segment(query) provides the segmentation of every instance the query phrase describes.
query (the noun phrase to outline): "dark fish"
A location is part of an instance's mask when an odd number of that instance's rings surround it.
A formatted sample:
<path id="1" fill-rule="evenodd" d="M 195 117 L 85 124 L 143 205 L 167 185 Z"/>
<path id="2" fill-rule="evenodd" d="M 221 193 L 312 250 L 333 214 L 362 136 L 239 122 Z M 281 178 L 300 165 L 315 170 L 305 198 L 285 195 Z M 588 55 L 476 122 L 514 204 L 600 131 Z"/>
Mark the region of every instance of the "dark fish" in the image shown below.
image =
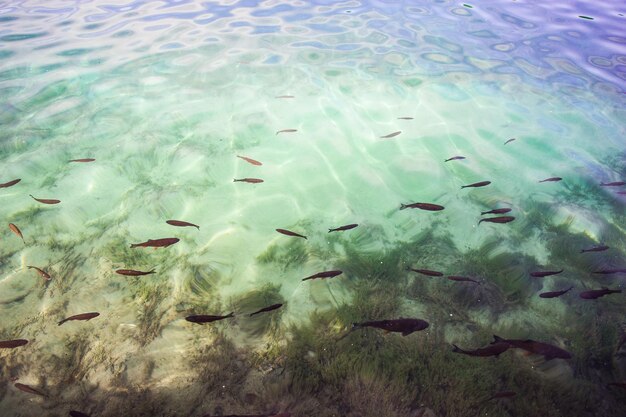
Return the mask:
<path id="1" fill-rule="evenodd" d="M 425 275 L 435 277 L 439 277 L 444 275 L 443 273 L 436 271 L 425 269 L 420 269 L 408 268 L 412 271 Z"/>
<path id="2" fill-rule="evenodd" d="M 82 158 L 80 159 L 75 159 L 67 161 L 69 162 L 73 162 L 86 163 L 95 161 L 95 159 L 91 158 Z"/>
<path id="3" fill-rule="evenodd" d="M 592 273 L 597 274 L 602 274 L 606 275 L 613 274 L 622 273 L 626 273 L 626 268 L 616 268 L 614 269 L 607 269 L 595 271 Z"/>
<path id="4" fill-rule="evenodd" d="M 585 299 L 596 299 L 601 297 L 607 295 L 615 293 L 620 293 L 623 291 L 621 290 L 613 290 L 606 288 L 601 288 L 603 289 L 585 291 L 579 294 L 580 298 Z"/>
<path id="5" fill-rule="evenodd" d="M 38 272 L 40 276 L 47 280 L 51 280 L 51 276 L 45 271 L 37 267 L 33 266 L 28 266 L 27 264 L 27 268 L 30 269 L 34 269 Z"/>
<path id="6" fill-rule="evenodd" d="M 47 397 L 47 395 L 42 392 L 27 385 L 19 383 L 16 383 L 14 386 L 21 391 L 45 397 Z"/>
<path id="7" fill-rule="evenodd" d="M 604 251 L 609 249 L 609 247 L 604 245 L 599 245 L 601 246 L 596 246 L 581 250 L 580 253 L 595 252 L 599 252 Z"/>
<path id="8" fill-rule="evenodd" d="M 532 277 L 540 278 L 548 276 L 555 275 L 562 273 L 564 271 L 562 268 L 561 270 L 555 271 L 539 271 L 531 272 L 530 275 Z"/>
<path id="9" fill-rule="evenodd" d="M 399 135 L 401 132 L 402 131 L 397 131 L 380 137 L 381 138 L 392 138 Z"/>
<path id="10" fill-rule="evenodd" d="M 329 229 L 329 233 L 331 232 L 340 231 L 344 231 L 352 229 L 357 227 L 359 225 L 357 224 L 351 224 L 343 226 L 337 228 Z"/>
<path id="11" fill-rule="evenodd" d="M 297 233 L 284 229 L 275 229 L 276 231 L 280 233 L 288 236 L 299 237 L 306 239 L 307 239 L 307 237 L 303 235 Z"/>
<path id="12" fill-rule="evenodd" d="M 567 288 L 569 289 L 558 291 L 554 291 L 546 292 L 539 294 L 539 297 L 544 298 L 555 298 L 560 296 L 570 291 L 573 287 Z"/>
<path id="13" fill-rule="evenodd" d="M 310 280 L 320 278 L 331 278 L 342 274 L 342 271 L 338 270 L 330 270 L 332 271 L 328 271 L 320 272 L 302 279 L 302 281 Z"/>
<path id="14" fill-rule="evenodd" d="M 412 120 L 415 118 L 411 117 L 398 117 L 399 120 Z"/>
<path id="15" fill-rule="evenodd" d="M 502 353 L 509 349 L 510 345 L 507 343 L 495 343 L 491 344 L 484 348 L 480 348 L 473 350 L 463 350 L 453 343 L 453 352 L 467 355 L 472 356 L 485 357 L 494 356 L 498 357 Z"/>
<path id="16" fill-rule="evenodd" d="M 282 95 L 280 96 L 279 96 L 274 97 L 278 99 L 295 98 L 295 96 L 291 95 Z"/>
<path id="17" fill-rule="evenodd" d="M 449 276 L 446 278 L 453 281 L 462 282 L 472 282 L 478 284 L 480 284 L 480 282 L 474 279 L 468 277 L 460 276 Z"/>
<path id="18" fill-rule="evenodd" d="M 155 270 L 153 269 L 147 272 L 129 269 L 119 269 L 115 271 L 118 274 L 128 276 L 140 276 L 152 274 L 155 274 Z"/>
<path id="19" fill-rule="evenodd" d="M 571 354 L 568 352 L 558 347 L 549 344 L 528 339 L 524 340 L 504 339 L 498 336 L 494 335 L 494 340 L 491 344 L 502 343 L 507 343 L 512 347 L 522 349 L 534 354 L 542 355 L 547 361 L 555 358 L 567 359 L 571 358 Z"/>
<path id="20" fill-rule="evenodd" d="M 59 326 L 63 324 L 68 321 L 75 320 L 83 320 L 87 321 L 99 316 L 101 314 L 97 312 L 91 312 L 89 313 L 83 313 L 76 315 L 71 316 L 66 318 L 62 320 L 58 323 Z"/>
<path id="21" fill-rule="evenodd" d="M 146 242 L 135 244 L 131 244 L 130 248 L 141 247 L 167 247 L 176 243 L 179 242 L 179 238 L 162 238 L 160 239 L 156 239 L 154 240 L 150 239 Z"/>
<path id="22" fill-rule="evenodd" d="M 15 234 L 23 240 L 23 243 L 25 243 L 23 235 L 19 228 L 14 224 L 13 223 L 9 223 L 9 229 Z"/>
<path id="23" fill-rule="evenodd" d="M 265 181 L 263 179 L 255 178 L 243 178 L 241 179 L 234 179 L 233 182 L 238 182 L 257 183 L 261 183 Z"/>
<path id="24" fill-rule="evenodd" d="M 0 348 L 14 348 L 26 345 L 28 342 L 28 340 L 22 339 L 14 339 L 16 340 L 12 340 L 0 341 Z"/>
<path id="25" fill-rule="evenodd" d="M 601 183 L 600 186 L 621 186 L 626 185 L 626 182 L 622 181 L 616 181 L 618 182 Z"/>
<path id="26" fill-rule="evenodd" d="M 505 145 L 512 142 L 516 140 L 516 138 L 510 138 L 512 139 L 508 139 L 504 144 Z"/>
<path id="27" fill-rule="evenodd" d="M 69 413 L 70 416 L 73 417 L 90 417 L 89 415 L 78 411 L 72 410 L 70 410 Z"/>
<path id="28" fill-rule="evenodd" d="M 443 161 L 445 162 L 457 160 L 463 160 L 467 158 L 463 156 L 456 156 L 449 158 Z"/>
<path id="29" fill-rule="evenodd" d="M 166 223 L 170 225 L 181 227 L 189 227 L 187 226 L 196 227 L 199 231 L 199 226 L 195 224 L 184 221 L 174 220 L 167 220 Z"/>
<path id="30" fill-rule="evenodd" d="M 20 179 L 17 179 L 10 181 L 6 183 L 0 184 L 0 188 L 7 188 L 12 186 L 20 182 L 22 180 Z"/>
<path id="31" fill-rule="evenodd" d="M 482 181 L 480 182 L 479 182 L 467 185 L 461 187 L 461 189 L 465 188 L 474 187 L 483 187 L 488 185 L 491 184 L 491 181 Z"/>
<path id="32" fill-rule="evenodd" d="M 422 210 L 431 211 L 440 211 L 444 209 L 444 207 L 440 205 L 428 203 L 411 203 L 409 204 L 401 204 L 400 210 L 403 210 L 407 208 L 418 208 Z"/>
<path id="33" fill-rule="evenodd" d="M 257 311 L 250 314 L 249 313 L 249 317 L 251 317 L 257 314 L 264 313 L 262 312 L 267 312 L 278 309 L 279 308 L 283 306 L 283 304 L 279 303 L 266 307 L 265 307 Z"/>
<path id="34" fill-rule="evenodd" d="M 243 156 L 241 156 L 237 155 L 238 158 L 242 159 L 251 164 L 257 166 L 261 166 L 262 164 L 262 163 L 256 160 Z"/>
<path id="35" fill-rule="evenodd" d="M 417 331 L 421 331 L 429 327 L 429 323 L 421 319 L 405 318 L 401 318 L 397 319 L 374 321 L 370 321 L 359 323 L 352 323 L 352 329 L 363 327 L 372 327 L 382 329 L 389 332 L 398 332 L 405 336 Z"/>
<path id="36" fill-rule="evenodd" d="M 494 209 L 489 211 L 481 212 L 481 215 L 490 214 L 504 214 L 509 212 L 513 210 L 510 208 L 497 208 L 499 209 Z"/>
<path id="37" fill-rule="evenodd" d="M 560 177 L 552 177 L 545 179 L 537 182 L 540 182 L 538 183 L 549 182 L 557 182 L 562 180 L 562 178 Z"/>
<path id="38" fill-rule="evenodd" d="M 234 317 L 234 312 L 232 312 L 227 315 L 222 316 L 216 315 L 195 315 L 187 316 L 185 319 L 190 322 L 195 323 L 201 324 L 208 323 L 221 320 L 228 318 Z"/>
<path id="39" fill-rule="evenodd" d="M 54 199 L 42 199 L 36 198 L 33 196 L 29 194 L 33 199 L 41 203 L 51 205 L 60 203 L 60 200 Z"/>
<path id="40" fill-rule="evenodd" d="M 297 132 L 297 129 L 282 129 L 284 130 L 280 130 L 276 132 L 276 136 L 277 135 L 280 133 L 292 133 Z"/>
<path id="41" fill-rule="evenodd" d="M 484 221 L 484 222 L 497 223 L 501 224 L 510 222 L 516 219 L 515 218 L 514 216 L 501 216 L 499 217 L 483 218 L 477 223 L 479 224 Z"/>

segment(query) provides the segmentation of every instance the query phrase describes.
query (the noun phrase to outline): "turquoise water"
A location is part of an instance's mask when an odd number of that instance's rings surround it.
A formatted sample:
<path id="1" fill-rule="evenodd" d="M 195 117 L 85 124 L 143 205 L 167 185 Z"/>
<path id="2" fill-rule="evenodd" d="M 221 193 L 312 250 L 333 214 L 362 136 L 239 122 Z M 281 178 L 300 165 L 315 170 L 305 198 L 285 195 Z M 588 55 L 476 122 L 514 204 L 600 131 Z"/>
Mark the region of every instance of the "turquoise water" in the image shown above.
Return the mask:
<path id="1" fill-rule="evenodd" d="M 0 184 L 17 183 L 0 188 L 0 217 L 4 221 L 0 251 L 0 341 L 26 339 L 25 346 L 0 348 L 0 416 L 67 416 L 71 409 L 93 416 L 212 416 L 243 415 L 340 416 L 620 416 L 626 404 L 625 292 L 585 300 L 580 294 L 601 289 L 623 290 L 626 265 L 626 185 L 601 185 L 626 181 L 626 8 L 620 3 L 485 1 L 465 4 L 451 1 L 54 1 L 8 1 L 0 4 Z M 429 327 L 406 335 L 351 324 L 402 318 L 425 319 Z M 494 334 L 509 340 L 498 357 L 478 357 L 453 352 L 453 345 L 468 351 L 491 346 Z M 568 352 L 569 358 L 555 357 L 520 342 L 529 339 Z M 235 315 L 203 325 L 184 320 L 191 315 L 227 315 Z M 169 247 L 129 247 L 162 237 L 180 239 Z M 440 205 L 442 210 L 400 209 L 401 205 L 419 202 Z M 306 277 L 334 269 L 341 275 L 301 281 Z M 88 312 L 101 313 L 91 320 L 60 320 Z M 153 273 L 134 277 L 115 273 L 121 268 Z M 171 226 L 166 220 L 189 221 L 200 228 Z M 538 294 L 572 288 L 556 298 L 543 298 Z M 559 274 L 533 278 L 530 273 L 562 270 Z M 480 215 L 495 208 L 511 208 L 509 213 Z M 479 220 L 513 216 L 507 224 Z M 409 268 L 440 272 L 442 276 L 423 275 Z M 250 317 L 251 313 L 278 304 L 283 306 Z M 329 229 L 351 224 L 358 227 L 329 233 Z M 33 199 L 60 199 L 58 204 L 44 204 Z M 276 232 L 286 228 L 308 239 Z M 475 281 L 452 281 L 448 276 L 461 276 Z M 487 180 L 488 186 L 460 188 Z"/>

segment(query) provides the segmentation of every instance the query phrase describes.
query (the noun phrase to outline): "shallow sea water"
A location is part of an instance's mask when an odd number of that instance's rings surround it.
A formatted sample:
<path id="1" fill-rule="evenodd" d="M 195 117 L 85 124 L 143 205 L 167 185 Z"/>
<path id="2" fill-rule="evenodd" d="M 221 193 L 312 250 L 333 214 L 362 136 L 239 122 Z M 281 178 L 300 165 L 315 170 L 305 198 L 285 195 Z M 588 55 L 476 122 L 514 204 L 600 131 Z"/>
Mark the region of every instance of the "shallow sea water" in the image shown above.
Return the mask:
<path id="1" fill-rule="evenodd" d="M 26 339 L 27 345 L 0 349 L 0 416 L 67 416 L 71 409 L 92 416 L 225 416 L 229 415 L 358 416 L 620 416 L 626 406 L 626 291 L 590 300 L 579 297 L 582 292 L 604 288 L 623 291 L 626 266 L 626 185 L 601 186 L 626 181 L 626 9 L 623 3 L 500 1 L 465 3 L 449 1 L 53 1 L 0 1 L 0 185 L 19 178 L 21 182 L 0 189 L 0 341 Z M 513 346 L 495 358 L 453 353 L 453 344 L 467 350 L 489 347 L 494 335 L 517 340 L 531 339 L 570 352 L 569 359 L 554 358 Z M 426 319 L 429 328 L 406 335 L 374 328 L 352 328 L 352 323 L 403 318 Z M 509 223 L 480 222 L 482 211 L 511 207 Z M 152 239 L 176 237 L 177 244 L 155 249 L 129 246 Z M 192 314 L 227 315 L 235 316 L 203 325 L 184 320 Z M 399 209 L 400 205 L 418 202 L 442 205 L 444 210 Z M 100 312 L 97 318 L 57 324 L 61 319 L 86 312 Z M 302 281 L 306 276 L 341 269 L 339 277 Z M 119 268 L 156 272 L 139 277 L 117 275 Z M 539 293 L 569 289 L 562 297 L 540 298 Z M 166 224 L 173 219 L 195 223 L 200 229 Z M 409 268 L 441 271 L 441 277 L 424 276 Z M 561 270 L 560 274 L 537 278 L 531 272 Z M 282 307 L 250 317 L 253 312 L 276 303 Z M 451 281 L 448 276 L 468 276 L 479 283 Z M 46 396 L 21 391 L 14 384 L 25 384 Z M 355 223 L 357 228 L 329 233 L 328 229 Z M 276 233 L 279 228 L 305 235 L 307 239 Z M 481 181 L 492 181 L 487 187 L 460 187 Z M 61 200 L 55 205 L 38 203 L 33 198 Z M 36 266 L 51 275 L 48 281 L 29 266 Z M 233 182 L 243 178 L 260 178 L 262 183 Z M 610 249 L 580 253 L 599 244 Z M 238 155 L 263 162 L 253 166 Z M 8 225 L 19 227 L 23 241 Z M 90 157 L 93 162 L 67 162 Z"/>

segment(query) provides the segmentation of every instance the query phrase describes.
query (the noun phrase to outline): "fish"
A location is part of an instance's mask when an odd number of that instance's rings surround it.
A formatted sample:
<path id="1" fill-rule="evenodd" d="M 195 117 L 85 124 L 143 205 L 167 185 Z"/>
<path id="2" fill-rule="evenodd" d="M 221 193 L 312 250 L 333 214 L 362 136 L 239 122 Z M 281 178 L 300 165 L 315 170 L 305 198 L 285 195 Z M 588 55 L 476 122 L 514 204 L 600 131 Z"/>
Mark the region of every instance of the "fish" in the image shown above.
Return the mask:
<path id="1" fill-rule="evenodd" d="M 7 188 L 12 186 L 20 182 L 22 180 L 20 179 L 15 179 L 8 182 L 0 184 L 0 188 Z"/>
<path id="2" fill-rule="evenodd" d="M 488 185 L 491 184 L 491 181 L 482 181 L 480 182 L 479 182 L 467 185 L 460 187 L 462 188 L 460 189 L 473 187 L 474 188 L 479 187 L 483 187 Z"/>
<path id="3" fill-rule="evenodd" d="M 78 411 L 72 410 L 70 410 L 69 413 L 70 416 L 73 417 L 90 417 L 89 415 Z"/>
<path id="4" fill-rule="evenodd" d="M 592 273 L 597 274 L 602 274 L 606 275 L 613 274 L 622 273 L 626 273 L 626 268 L 615 268 L 613 269 L 607 269 L 595 271 Z"/>
<path id="5" fill-rule="evenodd" d="M 233 182 L 238 182 L 257 183 L 263 183 L 264 181 L 263 179 L 255 178 L 243 178 L 241 179 L 233 179 Z"/>
<path id="6" fill-rule="evenodd" d="M 429 211 L 440 211 L 444 209 L 444 207 L 440 205 L 428 203 L 412 203 L 408 204 L 401 204 L 400 209 L 401 210 L 403 210 L 407 208 L 418 208 L 422 210 Z"/>
<path id="7" fill-rule="evenodd" d="M 443 276 L 444 274 L 438 271 L 436 271 L 425 269 L 419 269 L 409 268 L 409 270 L 428 276 L 437 277 Z"/>
<path id="8" fill-rule="evenodd" d="M 118 274 L 128 276 L 141 276 L 145 275 L 154 274 L 156 273 L 154 269 L 151 270 L 146 272 L 142 271 L 135 270 L 129 269 L 119 269 L 115 271 Z"/>
<path id="9" fill-rule="evenodd" d="M 25 243 L 25 241 L 22 233 L 18 227 L 14 224 L 13 223 L 9 223 L 9 229 L 15 234 L 23 240 L 23 243 Z"/>
<path id="10" fill-rule="evenodd" d="M 508 139 L 504 144 L 504 145 L 508 145 L 507 144 L 512 142 L 516 140 L 516 138 L 510 138 L 512 139 Z"/>
<path id="11" fill-rule="evenodd" d="M 481 219 L 478 223 L 479 225 L 481 222 L 500 223 L 498 224 L 508 223 L 516 219 L 515 218 L 514 216 L 501 216 L 499 217 L 495 217 L 485 218 Z"/>
<path id="12" fill-rule="evenodd" d="M 276 136 L 277 135 L 280 133 L 293 133 L 299 131 L 296 129 L 284 129 L 276 132 Z"/>
<path id="13" fill-rule="evenodd" d="M 568 352 L 558 347 L 542 342 L 535 341 L 530 339 L 524 340 L 504 339 L 494 334 L 494 340 L 491 344 L 502 343 L 507 343 L 512 347 L 521 349 L 534 354 L 542 355 L 547 361 L 556 358 L 565 359 L 569 359 L 573 356 Z"/>
<path id="14" fill-rule="evenodd" d="M 329 229 L 329 233 L 332 232 L 340 231 L 344 231 L 352 229 L 357 227 L 359 225 L 357 224 L 348 224 L 350 225 L 346 225 L 336 228 Z"/>
<path id="15" fill-rule="evenodd" d="M 93 158 L 82 158 L 80 159 L 76 159 L 70 160 L 67 162 L 72 162 L 85 163 L 92 162 L 96 160 Z"/>
<path id="16" fill-rule="evenodd" d="M 580 253 L 595 252 L 599 252 L 607 250 L 611 247 L 603 245 L 602 245 L 598 246 L 596 246 L 585 249 L 581 249 Z"/>
<path id="17" fill-rule="evenodd" d="M 39 202 L 44 204 L 48 204 L 51 205 L 60 203 L 61 201 L 57 199 L 43 199 L 35 198 L 33 195 L 29 194 L 30 197 Z"/>
<path id="18" fill-rule="evenodd" d="M 100 313 L 96 312 L 90 312 L 88 313 L 83 313 L 71 316 L 64 319 L 58 322 L 59 327 L 60 326 L 66 322 L 69 321 L 77 320 L 81 320 L 88 321 L 100 315 Z"/>
<path id="19" fill-rule="evenodd" d="M 262 312 L 267 312 L 278 309 L 279 308 L 283 306 L 283 304 L 279 303 L 277 303 L 261 309 L 257 311 L 250 314 L 249 313 L 249 317 L 251 317 L 257 314 L 264 313 Z"/>
<path id="20" fill-rule="evenodd" d="M 463 156 L 456 156 L 449 158 L 443 161 L 445 162 L 457 160 L 463 160 L 467 158 Z"/>
<path id="21" fill-rule="evenodd" d="M 280 233 L 288 236 L 299 237 L 306 239 L 307 239 L 307 237 L 303 235 L 297 233 L 284 229 L 275 229 L 276 231 Z"/>
<path id="22" fill-rule="evenodd" d="M 484 357 L 494 356 L 498 357 L 499 355 L 503 353 L 511 347 L 508 343 L 495 343 L 489 345 L 486 347 L 473 350 L 465 350 L 458 347 L 457 345 L 453 344 L 453 352 L 467 355 L 471 356 Z"/>
<path id="23" fill-rule="evenodd" d="M 399 117 L 396 119 L 403 120 L 412 120 L 415 118 L 411 117 Z"/>
<path id="24" fill-rule="evenodd" d="M 390 332 L 396 332 L 401 333 L 404 337 L 414 332 L 423 330 L 429 327 L 429 323 L 421 319 L 407 318 L 375 321 L 369 321 L 358 323 L 352 323 L 352 330 L 359 328 L 366 327 L 372 327 L 384 330 Z"/>
<path id="25" fill-rule="evenodd" d="M 574 287 L 569 287 L 569 288 L 565 290 L 555 291 L 546 292 L 539 294 L 539 297 L 544 298 L 555 298 L 560 296 L 570 291 Z"/>
<path id="26" fill-rule="evenodd" d="M 47 280 L 51 280 L 51 276 L 45 271 L 37 267 L 27 265 L 27 268 L 30 269 L 35 269 L 41 277 L 42 277 Z"/>
<path id="27" fill-rule="evenodd" d="M 562 180 L 562 178 L 560 177 L 552 177 L 545 179 L 537 182 L 540 182 L 538 183 L 549 182 L 557 182 Z"/>
<path id="28" fill-rule="evenodd" d="M 513 210 L 510 208 L 497 208 L 499 209 L 494 209 L 487 211 L 481 212 L 481 215 L 490 214 L 504 214 L 509 212 Z"/>
<path id="29" fill-rule="evenodd" d="M 140 243 L 136 244 L 131 244 L 130 248 L 141 247 L 167 247 L 176 243 L 181 239 L 175 238 L 162 238 L 160 239 L 156 239 L 154 240 L 150 239 L 145 242 Z"/>
<path id="30" fill-rule="evenodd" d="M 0 348 L 14 348 L 26 345 L 28 342 L 28 340 L 22 339 L 16 339 L 12 340 L 0 341 Z"/>
<path id="31" fill-rule="evenodd" d="M 557 271 L 556 270 L 550 271 L 539 271 L 531 272 L 529 276 L 537 278 L 542 278 L 547 276 L 556 275 L 561 273 L 565 270 L 562 269 Z"/>
<path id="32" fill-rule="evenodd" d="M 216 315 L 191 315 L 186 317 L 185 319 L 190 322 L 200 324 L 208 323 L 234 317 L 234 312 L 232 312 L 224 316 Z"/>
<path id="33" fill-rule="evenodd" d="M 603 289 L 585 291 L 579 294 L 579 297 L 583 299 L 596 299 L 601 297 L 607 295 L 615 293 L 620 293 L 623 291 L 621 290 L 613 290 L 606 288 L 601 288 Z"/>
<path id="34" fill-rule="evenodd" d="M 279 96 L 274 97 L 278 99 L 295 98 L 295 96 L 291 95 L 282 95 L 280 96 Z"/>
<path id="35" fill-rule="evenodd" d="M 615 181 L 617 182 L 601 183 L 600 186 L 621 186 L 626 185 L 626 182 L 622 181 Z"/>
<path id="36" fill-rule="evenodd" d="M 196 227 L 199 231 L 199 226 L 195 224 L 184 221 L 174 220 L 167 220 L 166 223 L 170 225 L 181 227 L 189 227 L 187 226 Z"/>
<path id="37" fill-rule="evenodd" d="M 310 280 L 320 278 L 322 279 L 327 278 L 331 278 L 342 274 L 343 272 L 339 270 L 330 270 L 332 271 L 328 271 L 320 272 L 302 279 L 302 281 Z"/>
<path id="38" fill-rule="evenodd" d="M 402 131 L 398 131 L 382 136 L 379 137 L 381 138 L 392 138 L 398 136 L 401 132 Z"/>
<path id="39" fill-rule="evenodd" d="M 48 396 L 44 393 L 38 390 L 33 388 L 28 385 L 19 383 L 15 383 L 15 387 L 21 391 L 37 395 L 45 397 L 47 397 Z"/>
<path id="40" fill-rule="evenodd" d="M 478 284 L 480 284 L 480 282 L 474 279 L 468 277 L 460 276 L 449 276 L 446 278 L 453 281 L 462 282 L 472 282 Z"/>
<path id="41" fill-rule="evenodd" d="M 253 165 L 258 166 L 262 166 L 262 163 L 258 161 L 248 157 L 237 155 L 238 158 L 242 159 L 247 162 Z"/>

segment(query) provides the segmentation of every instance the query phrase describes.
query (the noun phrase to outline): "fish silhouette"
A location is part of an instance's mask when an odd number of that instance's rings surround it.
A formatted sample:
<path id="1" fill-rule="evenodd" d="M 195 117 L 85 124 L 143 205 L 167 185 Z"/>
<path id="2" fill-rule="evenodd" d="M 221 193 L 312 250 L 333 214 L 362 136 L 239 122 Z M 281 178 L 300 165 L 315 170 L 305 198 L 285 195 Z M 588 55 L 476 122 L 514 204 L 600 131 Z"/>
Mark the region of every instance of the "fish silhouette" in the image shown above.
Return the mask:
<path id="1" fill-rule="evenodd" d="M 510 208 L 497 208 L 499 209 L 488 210 L 490 211 L 481 212 L 481 215 L 490 214 L 504 214 L 509 212 L 513 210 Z"/>
<path id="2" fill-rule="evenodd" d="M 581 249 L 580 253 L 595 252 L 599 252 L 604 251 L 609 249 L 609 246 L 601 245 L 600 246 L 596 246 L 585 249 Z"/>
<path id="3" fill-rule="evenodd" d="M 140 276 L 152 274 L 155 274 L 155 270 L 153 269 L 147 272 L 129 269 L 119 269 L 115 271 L 118 274 L 128 276 Z"/>
<path id="4" fill-rule="evenodd" d="M 33 269 L 42 277 L 47 280 L 51 280 L 51 276 L 45 271 L 37 267 L 28 265 L 27 266 L 28 269 Z"/>
<path id="5" fill-rule="evenodd" d="M 276 136 L 277 135 L 281 133 L 294 133 L 299 131 L 296 129 L 284 129 L 276 132 Z"/>
<path id="6" fill-rule="evenodd" d="M 43 204 L 53 205 L 56 204 L 60 203 L 60 200 L 56 199 L 43 199 L 35 198 L 33 195 L 29 194 L 29 196 L 33 198 L 35 200 Z"/>
<path id="7" fill-rule="evenodd" d="M 569 288 L 565 290 L 555 291 L 546 292 L 539 294 L 539 297 L 544 298 L 555 298 L 565 294 L 566 293 L 570 291 L 573 287 L 569 287 Z"/>
<path id="8" fill-rule="evenodd" d="M 508 343 L 494 343 L 496 344 L 491 344 L 484 348 L 480 348 L 473 350 L 465 350 L 458 347 L 457 345 L 453 344 L 453 352 L 458 353 L 464 354 L 470 356 L 484 357 L 495 356 L 497 357 L 511 347 Z"/>
<path id="9" fill-rule="evenodd" d="M 297 233 L 284 229 L 275 229 L 276 231 L 280 233 L 288 236 L 299 237 L 306 239 L 307 239 L 307 237 L 303 235 Z"/>
<path id="10" fill-rule="evenodd" d="M 523 340 L 509 339 L 504 339 L 494 334 L 494 340 L 491 344 L 502 343 L 507 343 L 512 347 L 521 349 L 534 354 L 542 355 L 547 361 L 555 358 L 568 359 L 572 356 L 570 353 L 558 347 L 542 342 L 535 341 L 530 339 Z"/>
<path id="11" fill-rule="evenodd" d="M 72 162 L 85 163 L 92 162 L 96 160 L 93 158 L 82 158 L 80 159 L 76 159 L 70 160 L 67 162 Z"/>
<path id="12" fill-rule="evenodd" d="M 247 162 L 253 165 L 257 166 L 261 166 L 262 164 L 262 163 L 256 160 L 243 156 L 237 155 L 238 158 L 242 159 Z"/>
<path id="13" fill-rule="evenodd" d="M 9 229 L 15 234 L 22 239 L 24 244 L 25 244 L 24 238 L 22 233 L 20 229 L 14 224 L 13 223 L 9 223 Z"/>
<path id="14" fill-rule="evenodd" d="M 499 217 L 483 218 L 477 223 L 479 224 L 483 222 L 497 223 L 501 224 L 506 223 L 508 223 L 516 219 L 515 218 L 514 216 L 501 216 Z"/>
<path id="15" fill-rule="evenodd" d="M 302 279 L 302 281 L 310 280 L 320 278 L 322 279 L 327 278 L 331 278 L 342 274 L 342 271 L 338 270 L 330 270 L 332 271 L 328 271 L 320 272 Z"/>
<path id="16" fill-rule="evenodd" d="M 218 315 L 191 315 L 186 317 L 185 319 L 190 322 L 200 324 L 208 323 L 234 317 L 234 312 L 222 316 Z"/>
<path id="17" fill-rule="evenodd" d="M 621 293 L 623 291 L 621 290 L 612 290 L 604 287 L 604 288 L 596 290 L 591 290 L 585 291 L 579 294 L 579 297 L 583 299 L 596 299 L 602 297 L 606 295 L 617 293 Z"/>
<path id="18" fill-rule="evenodd" d="M 561 270 L 543 271 L 539 271 L 531 272 L 529 276 L 537 278 L 542 278 L 548 276 L 556 275 L 561 273 L 565 270 L 562 269 Z"/>
<path id="19" fill-rule="evenodd" d="M 456 156 L 449 158 L 443 161 L 445 162 L 457 160 L 463 160 L 467 158 L 463 156 Z"/>
<path id="20" fill-rule="evenodd" d="M 402 131 L 398 131 L 382 136 L 379 137 L 381 138 L 392 138 L 399 135 L 401 132 Z"/>
<path id="21" fill-rule="evenodd" d="M 16 340 L 12 340 L 0 341 L 0 348 L 14 348 L 26 345 L 28 342 L 28 340 L 22 339 L 14 339 Z"/>
<path id="22" fill-rule="evenodd" d="M 167 224 L 179 227 L 196 227 L 199 231 L 199 226 L 195 224 L 184 221 L 176 220 L 167 220 L 166 222 Z"/>
<path id="23" fill-rule="evenodd" d="M 428 276 L 437 277 L 443 276 L 444 274 L 438 271 L 431 270 L 425 269 L 419 269 L 409 268 L 409 270 Z"/>
<path id="24" fill-rule="evenodd" d="M 255 178 L 242 178 L 240 179 L 233 179 L 233 182 L 238 182 L 255 183 L 263 183 L 264 181 L 263 179 Z"/>
<path id="25" fill-rule="evenodd" d="M 491 184 L 491 181 L 482 181 L 463 186 L 461 186 L 461 189 L 468 188 L 472 188 L 483 187 L 488 185 Z"/>
<path id="26" fill-rule="evenodd" d="M 155 247 L 153 248 L 161 247 L 167 247 L 176 243 L 179 242 L 179 238 L 163 238 L 159 239 L 154 240 L 150 239 L 148 241 L 136 244 L 131 244 L 130 248 L 143 247 Z"/>
<path id="27" fill-rule="evenodd" d="M 332 232 L 340 231 L 344 231 L 352 229 L 357 227 L 359 225 L 357 224 L 351 224 L 347 225 L 336 228 L 329 229 L 329 233 Z"/>
<path id="28" fill-rule="evenodd" d="M 557 182 L 562 180 L 562 178 L 560 177 L 550 177 L 552 178 L 547 178 L 543 180 L 538 181 L 539 183 L 550 182 Z"/>
<path id="29" fill-rule="evenodd" d="M 283 304 L 279 303 L 277 303 L 261 309 L 250 314 L 249 313 L 249 317 L 265 312 L 267 312 L 275 310 L 283 306 Z"/>
<path id="30" fill-rule="evenodd" d="M 516 138 L 510 138 L 512 139 L 509 139 L 503 144 L 506 145 L 516 140 Z"/>
<path id="31" fill-rule="evenodd" d="M 617 186 L 621 186 L 626 185 L 626 182 L 622 181 L 615 181 L 617 182 L 601 183 L 600 186 L 610 186 L 608 187 Z"/>
<path id="32" fill-rule="evenodd" d="M 66 322 L 69 321 L 79 320 L 84 321 L 88 321 L 100 315 L 100 313 L 96 312 L 92 312 L 88 313 L 83 313 L 71 316 L 64 319 L 57 323 L 60 326 Z"/>
<path id="33" fill-rule="evenodd" d="M 15 179 L 8 182 L 0 184 L 0 188 L 7 188 L 12 186 L 20 182 L 22 180 L 20 179 Z"/>
<path id="34" fill-rule="evenodd" d="M 14 384 L 14 386 L 21 391 L 45 397 L 47 397 L 48 396 L 44 393 L 28 385 L 19 383 Z"/>
<path id="35" fill-rule="evenodd" d="M 401 204 L 400 210 L 403 210 L 407 208 L 416 208 L 427 211 L 440 211 L 444 209 L 444 207 L 440 205 L 428 203 L 412 203 L 408 204 Z"/>
<path id="36" fill-rule="evenodd" d="M 396 332 L 401 333 L 404 337 L 414 332 L 423 330 L 429 327 L 429 323 L 421 319 L 407 318 L 375 321 L 369 321 L 358 323 L 352 323 L 352 330 L 359 328 L 366 327 L 372 327 L 384 330 L 390 332 Z"/>

